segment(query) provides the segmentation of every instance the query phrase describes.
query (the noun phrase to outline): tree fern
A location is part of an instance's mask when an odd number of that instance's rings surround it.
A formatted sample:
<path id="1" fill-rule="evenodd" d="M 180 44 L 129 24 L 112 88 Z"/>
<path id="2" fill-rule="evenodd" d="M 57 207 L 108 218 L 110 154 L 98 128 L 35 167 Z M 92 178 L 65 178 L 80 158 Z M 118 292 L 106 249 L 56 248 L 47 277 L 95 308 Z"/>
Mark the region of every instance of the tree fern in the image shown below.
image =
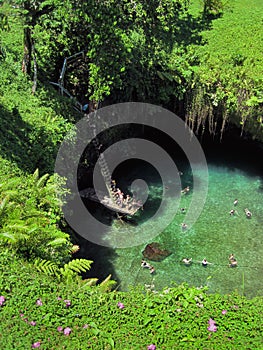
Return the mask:
<path id="1" fill-rule="evenodd" d="M 89 288 L 96 285 L 98 289 L 102 292 L 107 292 L 111 291 L 116 284 L 117 281 L 111 280 L 111 274 L 106 277 L 101 283 L 97 286 L 98 278 L 91 278 L 83 280 L 80 279 L 79 274 L 86 271 L 90 269 L 92 262 L 91 260 L 81 259 L 77 259 L 73 260 L 66 264 L 62 267 L 60 267 L 55 263 L 51 261 L 43 259 L 37 259 L 33 262 L 37 270 L 49 276 L 55 276 L 60 281 L 62 281 L 68 284 L 74 283 L 74 286 L 79 286 L 79 288 Z"/>
<path id="2" fill-rule="evenodd" d="M 30 234 L 36 229 L 33 229 L 29 230 L 28 226 L 24 225 L 24 223 L 20 221 L 16 221 L 18 222 L 10 223 L 8 224 L 3 227 L 2 232 L 0 232 L 0 237 L 5 240 L 9 243 L 18 244 L 20 241 L 22 245 L 24 240 L 25 241 L 30 239 Z"/>

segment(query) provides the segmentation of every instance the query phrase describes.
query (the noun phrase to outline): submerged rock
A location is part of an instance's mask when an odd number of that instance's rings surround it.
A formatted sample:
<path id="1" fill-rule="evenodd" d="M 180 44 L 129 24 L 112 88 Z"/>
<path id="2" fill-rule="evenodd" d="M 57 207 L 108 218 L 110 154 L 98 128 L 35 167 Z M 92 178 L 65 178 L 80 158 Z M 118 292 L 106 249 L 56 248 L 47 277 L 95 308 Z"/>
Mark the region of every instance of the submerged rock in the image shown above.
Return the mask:
<path id="1" fill-rule="evenodd" d="M 144 257 L 145 258 L 146 258 L 153 261 L 160 261 L 164 259 L 172 253 L 168 250 L 164 249 L 161 248 L 160 244 L 156 242 L 152 242 L 146 246 L 142 253 Z"/>

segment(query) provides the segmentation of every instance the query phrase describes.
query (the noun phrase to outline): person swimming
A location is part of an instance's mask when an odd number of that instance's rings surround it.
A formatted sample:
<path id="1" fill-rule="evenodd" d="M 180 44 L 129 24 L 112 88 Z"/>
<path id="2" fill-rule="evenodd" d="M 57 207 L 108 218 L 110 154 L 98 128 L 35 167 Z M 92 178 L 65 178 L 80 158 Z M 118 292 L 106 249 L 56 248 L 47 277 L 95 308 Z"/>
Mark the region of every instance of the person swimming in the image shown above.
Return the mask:
<path id="1" fill-rule="evenodd" d="M 202 261 L 202 266 L 207 267 L 208 263 L 208 261 L 204 258 Z"/>
<path id="2" fill-rule="evenodd" d="M 152 266 L 149 268 L 150 274 L 154 274 L 155 272 L 155 268 Z"/>
<path id="3" fill-rule="evenodd" d="M 185 265 L 189 266 L 192 262 L 192 258 L 183 258 L 182 261 Z"/>
<path id="4" fill-rule="evenodd" d="M 229 267 L 237 267 L 237 262 L 236 258 L 235 258 L 233 253 L 229 255 Z"/>
<path id="5" fill-rule="evenodd" d="M 189 193 L 190 189 L 190 187 L 188 186 L 186 187 L 182 190 L 181 191 L 182 194 L 186 194 Z"/>
<path id="6" fill-rule="evenodd" d="M 141 267 L 146 268 L 150 268 L 151 266 L 149 263 L 144 260 L 142 260 L 141 263 Z"/>
<path id="7" fill-rule="evenodd" d="M 182 230 L 186 230 L 188 227 L 186 223 L 182 223 L 181 226 Z"/>
<path id="8" fill-rule="evenodd" d="M 235 259 L 234 254 L 232 252 L 229 256 L 229 260 L 231 261 L 231 260 Z"/>
<path id="9" fill-rule="evenodd" d="M 229 267 L 233 267 L 231 268 L 236 267 L 237 267 L 237 261 L 235 258 L 231 260 L 229 264 Z"/>
<path id="10" fill-rule="evenodd" d="M 252 213 L 246 208 L 244 210 L 247 217 L 247 218 L 251 218 L 252 217 Z"/>
<path id="11" fill-rule="evenodd" d="M 141 263 L 141 267 L 146 268 L 148 268 L 150 273 L 152 274 L 155 273 L 155 268 L 147 262 L 144 260 L 142 260 Z"/>
<path id="12" fill-rule="evenodd" d="M 235 207 L 238 203 L 238 199 L 235 199 L 233 203 Z"/>

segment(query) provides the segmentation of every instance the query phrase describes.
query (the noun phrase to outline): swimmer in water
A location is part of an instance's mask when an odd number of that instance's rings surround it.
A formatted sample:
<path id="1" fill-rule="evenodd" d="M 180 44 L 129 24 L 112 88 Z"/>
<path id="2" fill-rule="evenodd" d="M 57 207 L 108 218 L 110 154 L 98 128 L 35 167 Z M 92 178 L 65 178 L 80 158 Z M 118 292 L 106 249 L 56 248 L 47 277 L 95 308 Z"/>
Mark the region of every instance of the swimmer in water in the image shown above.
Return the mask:
<path id="1" fill-rule="evenodd" d="M 186 265 L 189 266 L 192 262 L 192 258 L 185 258 L 183 260 L 182 258 L 182 262 Z"/>

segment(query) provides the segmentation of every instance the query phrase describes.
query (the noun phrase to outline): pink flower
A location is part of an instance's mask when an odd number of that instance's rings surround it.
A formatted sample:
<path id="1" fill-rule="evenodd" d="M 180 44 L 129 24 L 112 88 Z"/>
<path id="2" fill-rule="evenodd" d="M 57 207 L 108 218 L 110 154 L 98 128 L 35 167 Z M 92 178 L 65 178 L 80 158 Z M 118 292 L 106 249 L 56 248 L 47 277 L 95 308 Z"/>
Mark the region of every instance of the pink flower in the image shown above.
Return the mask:
<path id="1" fill-rule="evenodd" d="M 30 325 L 35 326 L 36 324 L 36 322 L 35 321 L 31 321 L 30 324 Z"/>
<path id="2" fill-rule="evenodd" d="M 215 325 L 215 321 L 214 320 L 210 318 L 208 322 L 209 326 L 207 329 L 212 332 L 216 332 L 217 331 L 217 327 Z"/>
<path id="3" fill-rule="evenodd" d="M 153 344 L 149 344 L 151 345 L 147 346 L 147 350 L 156 350 L 156 346 Z"/>
<path id="4" fill-rule="evenodd" d="M 222 310 L 222 314 L 225 315 L 227 312 L 227 310 Z"/>
<path id="5" fill-rule="evenodd" d="M 118 302 L 117 305 L 120 309 L 123 309 L 124 308 L 124 304 L 120 302 Z"/>
<path id="6" fill-rule="evenodd" d="M 209 327 L 207 329 L 212 332 L 216 332 L 217 331 L 217 327 L 214 325 L 209 325 Z"/>
<path id="7" fill-rule="evenodd" d="M 61 332 L 63 331 L 63 327 L 62 326 L 58 326 L 57 329 L 60 333 Z"/>
<path id="8" fill-rule="evenodd" d="M 215 325 L 216 322 L 212 319 L 211 318 L 208 320 L 208 324 L 211 325 Z"/>
<path id="9" fill-rule="evenodd" d="M 24 314 L 22 313 L 20 313 L 20 317 L 24 317 Z"/>
<path id="10" fill-rule="evenodd" d="M 65 304 L 66 302 L 66 307 L 69 307 L 71 305 L 71 301 L 69 300 L 64 300 Z"/>
<path id="11" fill-rule="evenodd" d="M 4 296 L 0 296 L 0 306 L 2 306 L 5 301 L 5 297 Z"/>
<path id="12" fill-rule="evenodd" d="M 41 299 L 37 299 L 36 304 L 36 305 L 41 306 L 44 304 L 42 302 Z"/>
<path id="13" fill-rule="evenodd" d="M 71 333 L 71 329 L 68 327 L 67 326 L 64 330 L 64 335 L 68 335 L 67 336 Z"/>
<path id="14" fill-rule="evenodd" d="M 83 325 L 83 329 L 87 329 L 89 326 L 90 325 L 87 324 Z"/>
<path id="15" fill-rule="evenodd" d="M 36 342 L 32 344 L 32 348 L 39 348 L 41 344 L 39 343 L 41 342 Z"/>
<path id="16" fill-rule="evenodd" d="M 62 300 L 62 298 L 61 297 L 57 297 L 57 300 Z"/>

